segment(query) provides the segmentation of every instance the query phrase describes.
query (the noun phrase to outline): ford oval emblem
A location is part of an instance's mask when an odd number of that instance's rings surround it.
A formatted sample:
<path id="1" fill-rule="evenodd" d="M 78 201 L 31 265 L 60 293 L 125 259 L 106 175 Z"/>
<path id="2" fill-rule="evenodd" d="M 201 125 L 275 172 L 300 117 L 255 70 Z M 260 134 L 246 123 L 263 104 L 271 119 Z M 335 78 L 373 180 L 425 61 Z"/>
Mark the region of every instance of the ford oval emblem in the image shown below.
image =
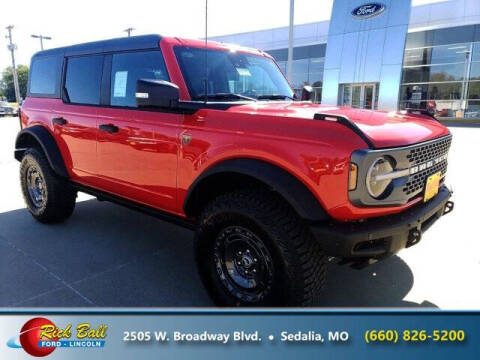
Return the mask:
<path id="1" fill-rule="evenodd" d="M 369 3 L 357 7 L 352 11 L 352 15 L 357 18 L 362 19 L 364 19 L 374 17 L 379 15 L 384 12 L 385 8 L 385 5 L 381 3 Z"/>

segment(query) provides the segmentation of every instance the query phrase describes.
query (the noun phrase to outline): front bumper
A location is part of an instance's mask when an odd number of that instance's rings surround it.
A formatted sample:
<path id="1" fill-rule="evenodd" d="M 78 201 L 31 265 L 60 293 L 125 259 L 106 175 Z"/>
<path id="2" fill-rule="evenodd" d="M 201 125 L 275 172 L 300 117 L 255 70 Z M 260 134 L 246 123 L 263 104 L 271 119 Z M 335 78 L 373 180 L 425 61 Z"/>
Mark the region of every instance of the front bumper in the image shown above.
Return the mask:
<path id="1" fill-rule="evenodd" d="M 378 260 L 394 254 L 402 249 L 414 245 L 420 241 L 422 233 L 426 231 L 436 220 L 453 209 L 453 202 L 449 201 L 452 193 L 446 186 L 441 186 L 437 195 L 426 203 L 417 204 L 401 213 L 367 220 L 363 222 L 345 223 L 316 224 L 311 226 L 312 232 L 317 240 L 321 242 L 323 249 L 328 256 L 342 258 L 346 262 L 362 263 Z"/>

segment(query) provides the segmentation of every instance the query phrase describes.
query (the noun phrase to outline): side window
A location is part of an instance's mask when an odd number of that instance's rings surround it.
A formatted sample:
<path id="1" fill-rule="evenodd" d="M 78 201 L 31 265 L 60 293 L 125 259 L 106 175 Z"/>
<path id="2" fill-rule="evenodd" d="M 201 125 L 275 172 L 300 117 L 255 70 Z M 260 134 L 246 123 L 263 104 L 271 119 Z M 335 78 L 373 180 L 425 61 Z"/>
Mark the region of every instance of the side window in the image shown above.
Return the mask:
<path id="1" fill-rule="evenodd" d="M 112 58 L 111 86 L 110 103 L 113 106 L 117 106 L 136 107 L 136 100 L 135 96 L 136 90 L 136 84 L 138 79 L 144 79 L 169 80 L 169 79 L 161 51 L 147 51 L 143 52 L 138 52 L 114 54 Z"/>
<path id="2" fill-rule="evenodd" d="M 30 93 L 40 95 L 55 95 L 56 92 L 57 74 L 59 70 L 59 58 L 55 56 L 50 56 L 52 57 L 38 58 L 34 59 L 31 66 L 30 77 Z"/>
<path id="3" fill-rule="evenodd" d="M 103 63 L 103 55 L 97 55 L 91 56 L 69 58 L 67 62 L 67 66 L 65 82 L 65 87 L 68 97 L 69 102 L 80 104 L 89 104 L 98 105 L 100 101 L 100 92 Z"/>

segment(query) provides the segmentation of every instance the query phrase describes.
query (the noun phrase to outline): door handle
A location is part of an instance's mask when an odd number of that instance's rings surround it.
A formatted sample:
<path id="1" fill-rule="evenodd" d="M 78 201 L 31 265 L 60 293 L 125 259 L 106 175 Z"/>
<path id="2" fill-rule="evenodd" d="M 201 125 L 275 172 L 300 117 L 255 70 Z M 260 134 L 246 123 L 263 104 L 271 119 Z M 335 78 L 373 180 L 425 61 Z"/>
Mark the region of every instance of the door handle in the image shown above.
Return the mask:
<path id="1" fill-rule="evenodd" d="M 110 124 L 103 124 L 99 126 L 99 128 L 101 131 L 105 131 L 109 133 L 116 133 L 120 130 L 119 129 L 117 126 Z"/>
<path id="2" fill-rule="evenodd" d="M 58 118 L 53 118 L 52 121 L 54 124 L 58 124 L 58 125 L 62 126 L 66 124 L 67 124 L 67 120 L 61 117 L 56 117 Z"/>

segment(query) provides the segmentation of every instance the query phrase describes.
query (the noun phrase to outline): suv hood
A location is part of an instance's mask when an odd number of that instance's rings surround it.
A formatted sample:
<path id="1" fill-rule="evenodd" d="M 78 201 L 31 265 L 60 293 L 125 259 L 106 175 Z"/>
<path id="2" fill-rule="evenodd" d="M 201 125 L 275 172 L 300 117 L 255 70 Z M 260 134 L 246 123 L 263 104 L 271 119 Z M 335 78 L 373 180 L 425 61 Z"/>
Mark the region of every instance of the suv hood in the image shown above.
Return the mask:
<path id="1" fill-rule="evenodd" d="M 319 105 L 308 102 L 258 102 L 245 104 L 231 107 L 228 111 L 233 112 L 272 116 L 277 116 L 307 119 L 314 121 L 329 121 L 327 120 L 314 120 L 314 115 L 318 113 L 345 116 L 368 138 L 375 148 L 385 148 L 409 145 L 426 141 L 449 134 L 448 129 L 437 121 L 427 115 L 396 112 L 376 111 L 343 107 L 336 107 Z"/>

